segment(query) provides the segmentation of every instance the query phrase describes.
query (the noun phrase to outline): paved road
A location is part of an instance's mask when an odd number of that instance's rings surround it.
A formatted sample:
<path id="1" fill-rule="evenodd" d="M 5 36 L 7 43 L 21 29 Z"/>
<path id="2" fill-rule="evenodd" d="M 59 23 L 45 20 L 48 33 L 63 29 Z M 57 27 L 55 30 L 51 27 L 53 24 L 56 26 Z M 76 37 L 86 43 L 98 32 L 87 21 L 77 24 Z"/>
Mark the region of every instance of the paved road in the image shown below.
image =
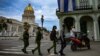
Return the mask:
<path id="1" fill-rule="evenodd" d="M 30 40 L 30 46 L 27 48 L 28 54 L 24 54 L 21 50 L 23 46 L 23 42 L 18 40 L 0 40 L 0 56 L 35 56 L 39 56 L 37 51 L 36 53 L 35 51 L 34 55 L 32 54 L 31 50 L 35 48 L 36 47 L 36 43 L 35 45 L 34 40 Z M 64 52 L 66 55 L 67 56 L 100 56 L 100 42 L 91 42 L 91 48 L 93 49 L 89 50 L 85 49 L 87 48 L 79 49 L 79 50 L 74 52 L 70 50 L 70 45 L 68 45 L 64 51 Z M 51 54 L 48 54 L 46 49 L 52 45 L 53 44 L 49 41 L 46 41 L 42 40 L 41 50 L 43 54 L 43 56 L 59 56 L 59 53 L 58 55 L 54 55 L 53 52 L 53 51 L 52 49 Z M 58 44 L 57 46 L 57 50 L 58 52 L 60 48 L 60 44 Z"/>

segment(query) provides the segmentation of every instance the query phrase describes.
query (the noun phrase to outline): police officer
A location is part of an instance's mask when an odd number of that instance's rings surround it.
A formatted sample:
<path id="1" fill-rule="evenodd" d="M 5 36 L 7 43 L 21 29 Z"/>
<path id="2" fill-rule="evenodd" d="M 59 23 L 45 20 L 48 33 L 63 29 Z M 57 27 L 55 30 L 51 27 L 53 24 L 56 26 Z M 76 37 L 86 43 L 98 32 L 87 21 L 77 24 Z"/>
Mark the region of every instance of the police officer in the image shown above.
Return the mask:
<path id="1" fill-rule="evenodd" d="M 54 25 L 50 34 L 50 38 L 53 43 L 53 45 L 49 48 L 47 50 L 49 54 L 50 52 L 50 51 L 53 47 L 54 49 L 54 54 L 57 54 L 56 49 L 56 41 L 57 43 L 56 31 L 57 27 L 55 26 Z"/>
<path id="2" fill-rule="evenodd" d="M 23 47 L 22 51 L 27 54 L 26 48 L 29 46 L 29 36 L 28 29 L 26 29 L 23 34 L 23 36 L 24 48 Z"/>
<path id="3" fill-rule="evenodd" d="M 60 33 L 61 37 L 60 35 L 61 44 L 61 48 L 59 52 L 61 56 L 62 54 L 64 56 L 65 54 L 64 55 L 63 51 L 66 46 L 70 41 L 70 39 L 69 38 L 65 38 L 65 31 L 64 33 L 65 29 L 65 25 L 63 23 L 62 27 L 63 27 L 61 31 L 61 35 Z"/>
<path id="4" fill-rule="evenodd" d="M 61 31 L 60 37 L 61 43 L 61 47 L 60 52 L 59 50 L 60 55 L 65 55 L 63 52 L 63 51 L 66 46 L 66 42 L 64 37 L 65 37 L 64 33 L 65 34 L 64 32 L 65 28 L 64 27 L 65 25 L 63 23 L 62 27 L 63 27 Z"/>
<path id="5" fill-rule="evenodd" d="M 28 33 L 30 25 L 26 22 L 24 24 L 24 29 L 23 38 L 24 46 L 22 50 L 24 53 L 28 54 L 28 51 L 27 53 L 26 49 L 29 45 L 29 31 Z"/>
<path id="6" fill-rule="evenodd" d="M 37 47 L 33 50 L 32 51 L 33 55 L 35 51 L 38 50 L 39 55 L 43 55 L 42 54 L 40 50 L 41 42 L 40 42 L 42 38 L 41 28 L 39 27 L 37 28 L 38 30 L 36 34 L 36 38 L 35 42 L 37 45 Z"/>

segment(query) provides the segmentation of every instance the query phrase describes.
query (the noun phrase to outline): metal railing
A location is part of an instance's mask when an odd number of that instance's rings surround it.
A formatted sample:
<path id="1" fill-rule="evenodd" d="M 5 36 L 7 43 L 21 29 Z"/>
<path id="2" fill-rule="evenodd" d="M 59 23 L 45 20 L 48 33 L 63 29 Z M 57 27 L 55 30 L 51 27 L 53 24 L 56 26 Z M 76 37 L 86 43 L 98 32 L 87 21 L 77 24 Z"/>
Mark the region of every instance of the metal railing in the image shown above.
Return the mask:
<path id="1" fill-rule="evenodd" d="M 75 10 L 91 10 L 92 8 L 92 6 L 91 5 L 87 5 L 85 6 L 76 6 Z"/>
<path id="2" fill-rule="evenodd" d="M 85 6 L 76 6 L 74 11 L 83 10 L 92 10 L 93 9 L 92 5 L 87 5 Z M 60 9 L 56 9 L 56 12 L 60 12 Z M 99 7 L 100 9 L 100 4 Z"/>

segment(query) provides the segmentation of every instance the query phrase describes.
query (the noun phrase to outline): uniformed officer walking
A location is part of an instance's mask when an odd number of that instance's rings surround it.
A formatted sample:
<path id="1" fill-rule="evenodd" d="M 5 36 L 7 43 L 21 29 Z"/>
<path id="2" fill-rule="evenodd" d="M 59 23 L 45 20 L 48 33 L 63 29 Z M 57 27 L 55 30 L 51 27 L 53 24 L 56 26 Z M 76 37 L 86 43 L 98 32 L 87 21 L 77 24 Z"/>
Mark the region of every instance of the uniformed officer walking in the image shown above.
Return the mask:
<path id="1" fill-rule="evenodd" d="M 57 43 L 56 31 L 57 27 L 55 26 L 54 25 L 50 34 L 50 38 L 53 44 L 50 48 L 47 49 L 48 53 L 50 53 L 50 51 L 53 47 L 54 49 L 54 54 L 57 54 L 56 49 L 56 44 L 57 46 L 56 41 Z"/>
<path id="2" fill-rule="evenodd" d="M 24 46 L 22 50 L 24 53 L 28 54 L 28 51 L 27 53 L 26 49 L 29 45 L 29 31 L 28 33 L 30 26 L 26 21 L 24 24 L 24 29 L 23 38 Z"/>
<path id="3" fill-rule="evenodd" d="M 38 50 L 39 55 L 43 55 L 42 54 L 40 50 L 41 42 L 42 37 L 41 28 L 39 27 L 36 29 L 38 30 L 36 34 L 36 37 L 35 42 L 37 45 L 37 47 L 33 50 L 32 51 L 33 55 L 35 51 Z"/>

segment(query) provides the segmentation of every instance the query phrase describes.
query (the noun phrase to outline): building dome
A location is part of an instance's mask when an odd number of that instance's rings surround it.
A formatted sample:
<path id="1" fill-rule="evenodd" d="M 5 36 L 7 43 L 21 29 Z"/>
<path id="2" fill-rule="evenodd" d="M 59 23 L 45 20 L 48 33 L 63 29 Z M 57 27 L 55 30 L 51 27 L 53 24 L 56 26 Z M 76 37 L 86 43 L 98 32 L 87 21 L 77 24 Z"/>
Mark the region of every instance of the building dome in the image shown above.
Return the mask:
<path id="1" fill-rule="evenodd" d="M 24 9 L 24 13 L 22 15 L 22 22 L 26 22 L 30 24 L 33 24 L 35 21 L 34 9 L 32 8 L 31 4 L 27 4 L 29 5 L 25 7 L 27 8 Z"/>
<path id="2" fill-rule="evenodd" d="M 31 5 L 30 3 L 25 9 L 24 11 L 27 11 L 34 12 L 34 10 Z"/>

